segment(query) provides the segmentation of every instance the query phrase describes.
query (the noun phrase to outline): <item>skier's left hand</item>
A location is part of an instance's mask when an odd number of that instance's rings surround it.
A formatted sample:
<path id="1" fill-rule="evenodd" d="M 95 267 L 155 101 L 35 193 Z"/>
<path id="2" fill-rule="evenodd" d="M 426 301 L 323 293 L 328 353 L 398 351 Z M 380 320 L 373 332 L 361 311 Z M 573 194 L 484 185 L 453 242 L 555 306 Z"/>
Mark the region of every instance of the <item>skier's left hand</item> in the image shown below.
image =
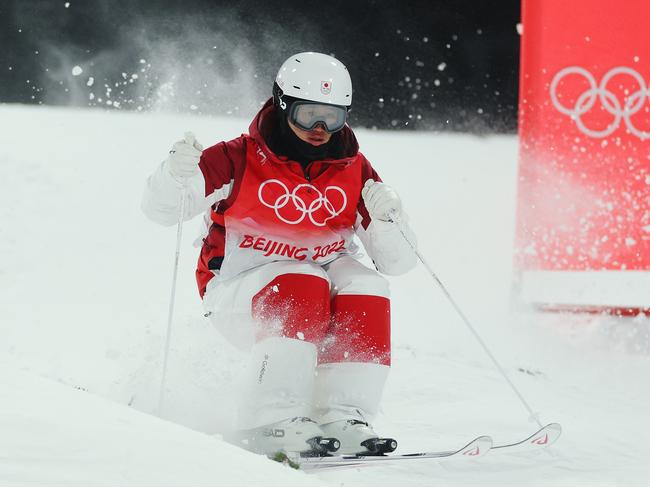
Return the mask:
<path id="1" fill-rule="evenodd" d="M 402 208 L 400 199 L 394 189 L 384 183 L 368 179 L 362 189 L 361 194 L 371 218 L 389 222 L 391 221 L 395 222 L 399 220 L 401 214 Z"/>

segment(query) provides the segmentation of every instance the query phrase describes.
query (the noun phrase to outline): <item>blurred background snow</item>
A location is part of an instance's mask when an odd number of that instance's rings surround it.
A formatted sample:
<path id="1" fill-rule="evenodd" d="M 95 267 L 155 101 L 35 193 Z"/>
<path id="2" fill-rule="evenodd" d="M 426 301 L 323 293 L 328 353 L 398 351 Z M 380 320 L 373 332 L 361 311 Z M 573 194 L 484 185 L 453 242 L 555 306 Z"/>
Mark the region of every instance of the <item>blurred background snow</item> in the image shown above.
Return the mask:
<path id="1" fill-rule="evenodd" d="M 354 85 L 353 125 L 386 129 L 416 129 L 491 132 L 515 131 L 519 45 L 519 1 L 503 0 L 497 5 L 467 0 L 436 2 L 421 0 L 403 3 L 334 0 L 326 3 L 309 0 L 258 1 L 172 0 L 104 0 L 91 2 L 55 0 L 1 0 L 0 5 L 0 43 L 11 48 L 0 50 L 0 102 L 87 106 L 121 110 L 158 110 L 249 117 L 270 96 L 272 80 L 283 60 L 296 52 L 310 50 L 332 54 L 348 65 Z"/>

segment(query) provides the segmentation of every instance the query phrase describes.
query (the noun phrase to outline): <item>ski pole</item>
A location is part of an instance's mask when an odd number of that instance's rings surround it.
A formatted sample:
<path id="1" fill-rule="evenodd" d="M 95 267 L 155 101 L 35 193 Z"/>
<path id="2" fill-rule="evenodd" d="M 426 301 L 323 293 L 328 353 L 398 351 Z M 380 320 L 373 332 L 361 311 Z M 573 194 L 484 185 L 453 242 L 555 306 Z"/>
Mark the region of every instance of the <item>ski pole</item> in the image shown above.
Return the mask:
<path id="1" fill-rule="evenodd" d="M 502 376 L 509 385 L 529 414 L 529 420 L 534 420 L 541 429 L 543 427 L 538 414 L 534 412 L 519 390 L 510 379 L 503 368 L 497 360 L 484 341 L 448 291 L 446 287 L 433 270 L 424 257 L 419 251 L 416 246 L 407 236 L 399 220 L 394 211 L 392 211 L 389 216 L 413 251 L 419 260 L 427 271 L 439 286 L 453 307 L 464 323 L 476 339 Z"/>
<path id="2" fill-rule="evenodd" d="M 176 246 L 172 282 L 168 312 L 167 329 L 166 333 L 160 386 L 157 412 L 158 416 L 162 416 L 167 371 L 172 329 L 173 315 L 175 300 L 176 289 L 182 233 L 185 210 L 186 191 L 187 192 L 186 182 L 184 181 L 180 197 L 180 203 L 179 216 L 177 226 Z M 188 132 L 185 135 L 185 141 L 193 145 L 195 137 L 192 133 Z"/>

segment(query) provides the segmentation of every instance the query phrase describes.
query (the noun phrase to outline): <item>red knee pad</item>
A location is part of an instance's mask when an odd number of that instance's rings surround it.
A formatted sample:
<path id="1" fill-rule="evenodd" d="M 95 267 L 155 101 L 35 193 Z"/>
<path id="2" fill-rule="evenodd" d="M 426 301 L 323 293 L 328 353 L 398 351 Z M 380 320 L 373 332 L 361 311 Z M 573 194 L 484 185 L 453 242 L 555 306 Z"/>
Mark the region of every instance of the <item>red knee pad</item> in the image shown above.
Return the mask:
<path id="1" fill-rule="evenodd" d="M 390 302 L 388 298 L 376 296 L 362 295 L 341 295 L 335 297 L 331 302 L 332 318 L 328 334 L 320 350 L 319 363 L 354 362 L 372 362 L 390 366 Z"/>
<path id="2" fill-rule="evenodd" d="M 314 343 L 320 343 L 324 338 L 329 325 L 330 311 L 330 296 L 329 283 L 321 277 L 305 274 L 282 274 L 275 278 L 252 298 L 252 316 L 262 324 L 257 334 L 257 340 L 272 336 L 282 336 L 299 339 Z"/>

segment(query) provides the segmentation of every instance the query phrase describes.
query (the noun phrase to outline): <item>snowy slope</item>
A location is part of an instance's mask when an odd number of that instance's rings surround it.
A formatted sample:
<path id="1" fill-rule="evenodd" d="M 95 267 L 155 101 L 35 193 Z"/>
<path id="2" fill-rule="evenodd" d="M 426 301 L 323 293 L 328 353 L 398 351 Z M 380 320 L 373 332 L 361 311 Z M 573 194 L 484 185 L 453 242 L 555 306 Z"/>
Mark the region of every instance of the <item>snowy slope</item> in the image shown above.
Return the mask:
<path id="1" fill-rule="evenodd" d="M 3 371 L 0 387 L 0 485 L 9 477 L 18 485 L 44 485 L 28 472 L 48 467 L 76 479 L 98 477 L 117 466 L 139 476 L 159 450 L 168 480 L 195 460 L 191 485 L 206 485 L 216 477 L 227 486 L 306 483 L 306 476 L 257 460 L 214 439 L 137 413 L 155 411 L 176 229 L 159 227 L 144 219 L 138 207 L 144 179 L 186 130 L 193 130 L 204 145 L 241 134 L 249 122 L 238 120 L 11 106 L 0 106 L 0 253 L 0 367 Z M 534 458 L 495 454 L 474 465 L 444 467 L 430 463 L 371 470 L 319 474 L 320 479 L 339 485 L 374 485 L 389 478 L 405 486 L 444 485 L 648 485 L 650 444 L 650 367 L 647 319 L 616 321 L 603 318 L 539 317 L 523 310 L 513 315 L 509 303 L 516 169 L 515 137 L 478 138 L 458 135 L 410 134 L 358 131 L 362 148 L 385 180 L 400 191 L 425 255 L 544 421 L 561 421 L 566 433 L 551 453 Z M 492 434 L 497 442 L 511 441 L 535 429 L 527 416 L 422 267 L 393 280 L 394 366 L 376 428 L 400 439 L 400 451 L 458 447 L 477 434 Z M 232 397 L 243 358 L 217 335 L 203 316 L 192 276 L 197 250 L 192 247 L 200 222 L 186 223 L 164 418 L 199 432 L 227 434 L 232 420 Z M 130 461 L 120 436 L 136 437 L 151 455 Z M 77 440 L 101 445 L 100 454 L 81 465 Z M 38 375 L 88 390 L 91 394 L 45 383 Z M 159 485 L 152 476 L 123 485 Z M 60 434 L 73 426 L 78 417 L 79 436 Z M 209 459 L 215 458 L 226 470 L 213 471 Z M 39 443 L 40 428 L 46 430 L 47 442 Z M 242 462 L 251 466 L 240 480 Z M 182 447 L 158 450 L 166 442 Z M 30 411 L 29 421 L 20 418 L 22 410 Z M 77 460 L 53 462 L 47 459 L 72 458 Z"/>
<path id="2" fill-rule="evenodd" d="M 304 474 L 284 467 L 210 437 L 71 388 L 24 372 L 11 371 L 3 367 L 0 371 L 0 388 L 3 397 L 0 407 L 0 483 L 3 487 L 24 486 L 108 487 L 121 486 L 155 487 L 228 485 L 319 486 L 326 485 Z"/>

